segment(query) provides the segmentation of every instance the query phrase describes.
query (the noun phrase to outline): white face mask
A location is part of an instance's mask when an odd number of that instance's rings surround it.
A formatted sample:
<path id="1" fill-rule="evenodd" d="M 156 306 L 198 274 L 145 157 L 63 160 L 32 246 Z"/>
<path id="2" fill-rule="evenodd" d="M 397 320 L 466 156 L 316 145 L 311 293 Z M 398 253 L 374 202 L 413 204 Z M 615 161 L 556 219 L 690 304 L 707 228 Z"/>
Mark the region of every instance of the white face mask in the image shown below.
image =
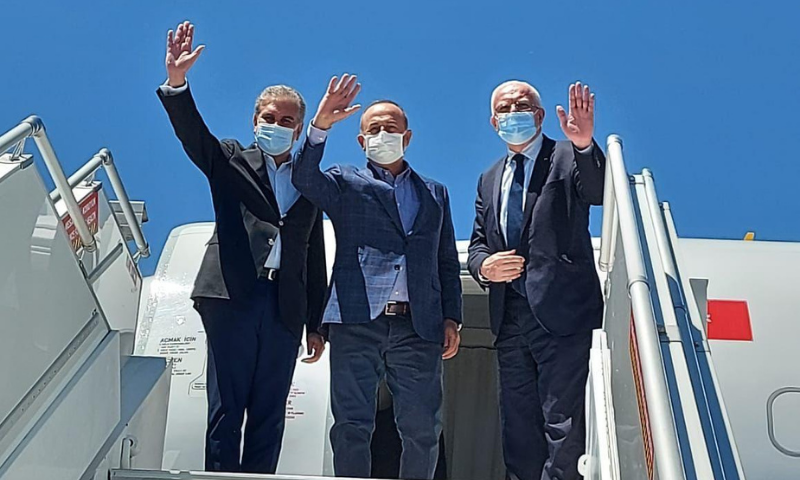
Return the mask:
<path id="1" fill-rule="evenodd" d="M 365 152 L 368 159 L 376 163 L 384 165 L 391 164 L 402 158 L 404 153 L 403 138 L 403 134 L 397 133 L 389 133 L 382 131 L 376 135 L 365 135 Z"/>

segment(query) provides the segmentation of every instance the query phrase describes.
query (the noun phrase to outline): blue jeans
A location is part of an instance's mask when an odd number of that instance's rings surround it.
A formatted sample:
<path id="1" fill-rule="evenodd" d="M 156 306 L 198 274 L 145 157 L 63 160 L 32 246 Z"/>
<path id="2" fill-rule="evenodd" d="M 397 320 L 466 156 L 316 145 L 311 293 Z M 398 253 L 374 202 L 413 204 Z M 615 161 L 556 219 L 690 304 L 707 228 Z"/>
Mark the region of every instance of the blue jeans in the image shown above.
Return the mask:
<path id="1" fill-rule="evenodd" d="M 577 463 L 585 448 L 585 420 L 584 416 L 585 394 L 592 332 L 583 332 L 569 336 L 555 336 L 544 329 L 532 313 L 526 298 L 507 288 L 505 315 L 495 344 L 499 366 L 501 419 L 504 456 L 508 480 L 569 480 L 581 478 L 577 471 Z"/>
<path id="2" fill-rule="evenodd" d="M 429 480 L 433 478 L 439 454 L 439 439 L 442 429 L 442 345 L 424 340 L 416 334 L 409 316 L 381 316 L 368 324 L 329 324 L 331 375 L 331 402 L 335 422 L 330 434 L 334 457 L 335 476 L 369 478 L 371 473 L 371 440 L 375 426 L 377 390 L 381 378 L 385 375 L 394 403 L 395 418 L 402 445 L 400 464 L 400 478 L 410 480 Z"/>
<path id="3" fill-rule="evenodd" d="M 208 403 L 208 423 L 206 435 L 205 466 L 206 471 L 258 473 L 275 473 L 280 453 L 285 422 L 286 399 L 289 393 L 300 342 L 285 326 L 279 317 L 277 287 L 275 282 L 260 280 L 247 302 L 232 302 L 227 300 L 202 298 L 197 301 L 196 307 L 201 316 L 207 334 L 208 354 L 207 391 Z M 242 429 L 245 413 L 248 419 L 244 429 L 244 443 L 242 452 Z"/>

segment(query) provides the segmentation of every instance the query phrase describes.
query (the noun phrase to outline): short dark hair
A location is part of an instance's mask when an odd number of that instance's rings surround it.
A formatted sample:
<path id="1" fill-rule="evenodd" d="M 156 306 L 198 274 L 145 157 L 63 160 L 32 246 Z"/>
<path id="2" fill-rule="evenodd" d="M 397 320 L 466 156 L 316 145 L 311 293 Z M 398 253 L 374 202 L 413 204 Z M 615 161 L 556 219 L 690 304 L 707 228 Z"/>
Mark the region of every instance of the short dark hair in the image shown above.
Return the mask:
<path id="1" fill-rule="evenodd" d="M 373 102 L 363 111 L 365 112 L 374 106 L 382 104 L 389 104 L 397 107 L 402 113 L 405 124 L 406 130 L 409 125 L 408 117 L 405 111 L 402 106 L 401 106 L 396 102 L 392 100 L 386 99 L 381 99 Z"/>

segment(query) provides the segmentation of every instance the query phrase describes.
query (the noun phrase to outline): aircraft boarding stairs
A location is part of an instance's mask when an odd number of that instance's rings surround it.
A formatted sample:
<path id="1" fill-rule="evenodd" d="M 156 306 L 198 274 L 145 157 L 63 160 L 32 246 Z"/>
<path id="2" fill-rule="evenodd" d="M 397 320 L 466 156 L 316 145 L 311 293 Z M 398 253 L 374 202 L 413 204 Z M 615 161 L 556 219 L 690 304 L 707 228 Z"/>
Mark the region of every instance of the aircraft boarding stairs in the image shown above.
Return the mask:
<path id="1" fill-rule="evenodd" d="M 30 480 L 107 479 L 110 468 L 161 468 L 170 381 L 169 366 L 164 358 L 132 357 L 142 279 L 136 261 L 150 254 L 139 224 L 147 219 L 143 203 L 130 203 L 108 150 L 101 150 L 70 178 L 66 178 L 40 119 L 31 117 L 0 137 L 0 300 L 0 476 L 4 480 Z M 24 145 L 32 137 L 56 189 L 49 193 Z M 103 168 L 118 200 L 109 201 L 94 172 Z M 128 240 L 135 241 L 136 253 L 129 252 Z"/>
<path id="2" fill-rule="evenodd" d="M 150 252 L 140 229 L 147 216 L 143 204 L 129 202 L 108 150 L 103 149 L 69 179 L 65 176 L 39 118 L 31 117 L 0 137 L 0 222 L 3 226 L 0 254 L 0 469 L 1 480 L 76 479 L 153 479 L 318 478 L 322 477 L 255 476 L 161 471 L 171 368 L 164 359 L 131 355 L 142 281 L 136 261 Z M 618 136 L 608 140 L 608 168 L 600 261 L 605 279 L 606 310 L 604 328 L 594 333 L 587 401 L 587 450 L 579 469 L 590 479 L 735 479 L 744 478 L 717 383 L 705 333 L 703 286 L 681 275 L 680 252 L 675 248 L 677 237 L 667 204 L 659 205 L 650 172 L 628 177 Z M 56 189 L 48 192 L 24 145 L 32 137 Z M 109 201 L 94 173 L 103 166 L 118 201 Z M 127 242 L 136 244 L 132 254 Z"/>
<path id="3" fill-rule="evenodd" d="M 580 466 L 585 477 L 592 479 L 743 479 L 744 475 L 708 345 L 706 314 L 706 282 L 684 277 L 675 226 L 668 203 L 659 203 L 652 174 L 646 168 L 640 175 L 628 176 L 622 154 L 622 140 L 614 134 L 607 141 L 607 166 L 599 266 L 604 275 L 605 310 L 603 329 L 594 332 L 590 361 L 590 376 L 587 388 L 587 453 Z"/>

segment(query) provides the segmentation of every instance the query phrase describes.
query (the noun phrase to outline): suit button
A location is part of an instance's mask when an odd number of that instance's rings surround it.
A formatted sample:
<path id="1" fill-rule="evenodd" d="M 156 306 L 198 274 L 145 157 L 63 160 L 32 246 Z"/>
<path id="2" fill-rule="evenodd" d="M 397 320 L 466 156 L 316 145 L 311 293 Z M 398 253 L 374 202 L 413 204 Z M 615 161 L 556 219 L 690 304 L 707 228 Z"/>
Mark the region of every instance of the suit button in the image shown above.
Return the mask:
<path id="1" fill-rule="evenodd" d="M 395 265 L 394 267 L 396 271 L 398 271 L 402 270 L 402 269 L 401 265 Z"/>
<path id="2" fill-rule="evenodd" d="M 273 246 L 275 242 L 274 239 L 269 239 L 268 242 L 269 245 L 272 246 Z"/>
<path id="3" fill-rule="evenodd" d="M 281 227 L 285 226 L 284 225 L 284 221 L 282 220 L 281 220 L 278 222 L 278 226 Z"/>

